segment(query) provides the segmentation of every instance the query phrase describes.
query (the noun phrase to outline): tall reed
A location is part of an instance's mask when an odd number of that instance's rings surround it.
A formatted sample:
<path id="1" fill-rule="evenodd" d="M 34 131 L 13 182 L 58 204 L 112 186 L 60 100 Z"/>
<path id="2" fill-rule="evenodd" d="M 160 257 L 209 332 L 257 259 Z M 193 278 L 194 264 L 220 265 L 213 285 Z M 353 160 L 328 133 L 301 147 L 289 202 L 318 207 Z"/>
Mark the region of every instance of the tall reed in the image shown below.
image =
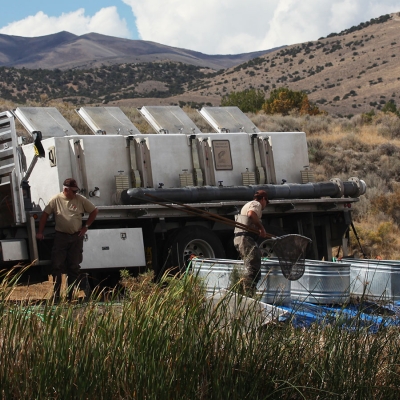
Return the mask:
<path id="1" fill-rule="evenodd" d="M 0 302 L 0 397 L 4 399 L 34 398 L 39 399 L 303 399 L 398 399 L 400 383 L 400 352 L 398 344 L 399 333 L 397 328 L 380 328 L 376 334 L 370 334 L 368 328 L 357 317 L 347 329 L 342 326 L 344 316 L 307 329 L 295 328 L 289 323 L 264 323 L 255 306 L 240 307 L 240 296 L 230 293 L 215 302 L 206 300 L 201 282 L 192 275 L 181 278 L 166 278 L 158 285 L 145 282 L 127 293 L 124 301 L 102 303 L 93 297 L 86 305 L 76 306 L 66 303 L 55 306 L 50 301 L 40 305 Z M 232 313 L 232 301 L 236 301 L 240 313 Z"/>

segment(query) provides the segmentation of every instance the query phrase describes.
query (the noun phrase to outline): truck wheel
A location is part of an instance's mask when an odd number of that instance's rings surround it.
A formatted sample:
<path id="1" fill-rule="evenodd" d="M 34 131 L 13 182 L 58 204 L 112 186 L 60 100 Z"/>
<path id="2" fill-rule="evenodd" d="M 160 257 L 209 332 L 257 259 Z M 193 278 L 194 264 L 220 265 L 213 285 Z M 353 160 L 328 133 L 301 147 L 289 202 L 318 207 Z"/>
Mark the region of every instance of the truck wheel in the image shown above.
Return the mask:
<path id="1" fill-rule="evenodd" d="M 260 247 L 262 257 L 275 257 L 275 255 L 273 251 L 274 240 L 268 239 L 264 239 L 266 240 L 264 240 L 258 242 L 259 249 Z"/>
<path id="2" fill-rule="evenodd" d="M 187 226 L 180 231 L 172 243 L 171 253 L 173 266 L 179 266 L 181 270 L 184 270 L 192 256 L 196 256 L 204 258 L 225 258 L 225 252 L 222 243 L 216 234 L 209 229 L 199 226 Z"/>

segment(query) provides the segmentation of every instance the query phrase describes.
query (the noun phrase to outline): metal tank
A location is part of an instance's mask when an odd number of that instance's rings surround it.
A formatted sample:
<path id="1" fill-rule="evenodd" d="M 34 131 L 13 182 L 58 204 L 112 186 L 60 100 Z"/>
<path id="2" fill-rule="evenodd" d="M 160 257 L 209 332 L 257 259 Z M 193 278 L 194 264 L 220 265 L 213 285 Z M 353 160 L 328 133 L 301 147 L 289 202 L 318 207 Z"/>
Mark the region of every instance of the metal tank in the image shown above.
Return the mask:
<path id="1" fill-rule="evenodd" d="M 42 144 L 46 152 L 53 155 L 38 159 L 29 180 L 31 187 L 31 198 L 34 206 L 43 209 L 49 198 L 62 190 L 63 181 L 67 178 L 73 176 L 77 181 L 81 194 L 89 198 L 97 206 L 108 206 L 113 204 L 113 195 L 116 191 L 116 176 L 126 176 L 129 184 L 124 187 L 130 187 L 129 176 L 130 169 L 129 156 L 125 137 L 121 135 L 77 135 L 72 137 L 56 137 L 43 140 Z M 31 143 L 22 148 L 28 165 L 32 162 L 35 152 Z"/>
<path id="2" fill-rule="evenodd" d="M 362 259 L 342 259 L 341 263 L 351 263 L 351 291 L 352 295 L 373 300 L 390 301 L 400 301 L 400 261 Z"/>
<path id="3" fill-rule="evenodd" d="M 222 289 L 228 289 L 236 283 L 244 272 L 244 266 L 242 260 L 208 259 L 194 258 L 191 262 L 191 267 L 193 274 L 203 279 L 205 283 L 207 293 L 211 294 Z M 257 294 L 260 295 L 260 301 L 270 304 L 289 304 L 291 300 L 291 281 L 285 279 L 281 272 L 279 264 L 266 260 L 261 263 L 261 278 L 257 286 Z"/>
<path id="4" fill-rule="evenodd" d="M 170 134 L 186 133 L 188 137 L 188 143 L 192 147 L 193 165 L 194 170 L 201 168 L 204 174 L 203 181 L 196 185 L 218 185 L 219 181 L 226 185 L 236 185 L 241 183 L 232 183 L 232 177 L 236 180 L 243 175 L 246 181 L 254 180 L 253 184 L 293 182 L 291 183 L 303 183 L 302 174 L 309 165 L 306 137 L 304 132 L 260 132 L 246 115 L 237 107 L 227 107 L 213 109 L 217 116 L 223 118 L 223 124 L 233 123 L 233 128 L 217 129 L 210 119 L 206 119 L 218 133 L 202 133 L 179 106 L 154 106 L 152 107 L 143 107 L 139 110 L 156 132 Z"/>
<path id="5" fill-rule="evenodd" d="M 296 281 L 292 281 L 291 290 L 291 296 L 292 300 L 304 301 L 315 304 L 344 304 L 349 302 L 350 298 L 350 263 L 340 263 L 321 261 L 315 261 L 307 259 L 305 265 L 305 271 L 303 276 Z M 276 258 L 275 263 L 279 263 Z"/>

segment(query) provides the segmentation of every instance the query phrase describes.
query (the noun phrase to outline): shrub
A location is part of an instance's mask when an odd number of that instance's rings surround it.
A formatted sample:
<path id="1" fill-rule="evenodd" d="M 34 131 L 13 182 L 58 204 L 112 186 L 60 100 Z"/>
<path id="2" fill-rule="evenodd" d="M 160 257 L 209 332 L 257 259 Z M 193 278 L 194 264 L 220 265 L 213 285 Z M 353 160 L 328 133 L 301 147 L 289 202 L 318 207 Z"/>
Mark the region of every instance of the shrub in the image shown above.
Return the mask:
<path id="1" fill-rule="evenodd" d="M 307 141 L 308 145 L 308 149 L 310 162 L 315 163 L 319 163 L 323 161 L 326 156 L 326 151 L 324 151 L 324 148 L 322 140 L 317 138 L 313 138 L 315 139 L 310 139 Z"/>
<path id="2" fill-rule="evenodd" d="M 364 251 L 369 258 L 374 258 L 378 257 L 385 258 L 391 253 L 393 247 L 397 242 L 398 229 L 392 221 L 387 221 L 383 222 L 380 222 L 377 227 L 375 224 L 366 227 L 362 225 L 357 227 L 358 234 L 361 239 L 360 241 Z M 355 242 L 355 238 L 351 241 Z"/>
<path id="3" fill-rule="evenodd" d="M 375 121 L 377 128 L 377 133 L 382 136 L 391 139 L 395 138 L 400 137 L 400 118 L 396 115 L 392 113 L 382 113 L 384 112 L 378 114 Z"/>
<path id="4" fill-rule="evenodd" d="M 385 104 L 382 109 L 382 112 L 386 112 L 384 113 L 390 112 L 395 114 L 399 117 L 400 117 L 400 113 L 397 109 L 397 107 L 395 101 L 392 99 L 385 103 Z"/>
<path id="5" fill-rule="evenodd" d="M 318 115 L 320 116 L 313 116 L 311 119 L 309 116 L 305 116 L 303 120 L 302 126 L 302 130 L 311 135 L 316 134 L 327 133 L 331 133 L 333 120 L 330 116 Z"/>
<path id="6" fill-rule="evenodd" d="M 378 146 L 377 151 L 382 155 L 392 156 L 400 152 L 400 148 L 394 144 L 389 142 L 388 142 Z"/>
<path id="7" fill-rule="evenodd" d="M 314 104 L 310 103 L 308 97 L 306 93 L 297 91 L 293 91 L 284 87 L 282 87 L 272 91 L 269 98 L 265 102 L 264 107 L 263 105 L 264 111 L 268 114 L 272 114 L 279 113 L 283 115 L 288 115 L 292 111 L 296 111 L 302 114 L 316 115 L 320 113 L 319 109 Z"/>
<path id="8" fill-rule="evenodd" d="M 240 108 L 244 112 L 252 112 L 254 113 L 262 109 L 265 99 L 263 90 L 247 89 L 239 92 L 232 92 L 228 95 L 224 95 L 221 100 L 221 106 L 236 106 Z"/>
<path id="9" fill-rule="evenodd" d="M 382 212 L 389 216 L 394 221 L 398 224 L 400 224 L 400 189 L 398 189 L 394 192 L 390 193 L 383 193 L 371 201 L 371 207 L 374 213 Z"/>
<path id="10" fill-rule="evenodd" d="M 373 118 L 375 115 L 375 111 L 373 109 L 369 112 L 364 113 L 360 116 L 362 117 L 362 122 L 366 124 L 370 124 L 372 122 Z"/>

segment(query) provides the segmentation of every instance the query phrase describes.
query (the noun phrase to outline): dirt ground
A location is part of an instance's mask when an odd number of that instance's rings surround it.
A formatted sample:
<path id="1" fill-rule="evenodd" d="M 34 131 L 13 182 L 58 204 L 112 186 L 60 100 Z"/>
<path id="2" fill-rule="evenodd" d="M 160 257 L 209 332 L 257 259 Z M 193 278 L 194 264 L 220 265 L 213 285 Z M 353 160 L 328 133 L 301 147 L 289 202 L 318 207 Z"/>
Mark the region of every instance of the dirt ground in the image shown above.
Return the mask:
<path id="1" fill-rule="evenodd" d="M 47 300 L 52 298 L 53 292 L 53 281 L 50 275 L 49 280 L 41 283 L 33 284 L 23 284 L 17 285 L 12 288 L 10 293 L 7 295 L 5 300 L 10 301 L 32 301 Z M 62 290 L 66 290 L 66 276 L 62 276 Z M 84 297 L 84 293 L 82 290 L 79 294 L 79 297 Z"/>

